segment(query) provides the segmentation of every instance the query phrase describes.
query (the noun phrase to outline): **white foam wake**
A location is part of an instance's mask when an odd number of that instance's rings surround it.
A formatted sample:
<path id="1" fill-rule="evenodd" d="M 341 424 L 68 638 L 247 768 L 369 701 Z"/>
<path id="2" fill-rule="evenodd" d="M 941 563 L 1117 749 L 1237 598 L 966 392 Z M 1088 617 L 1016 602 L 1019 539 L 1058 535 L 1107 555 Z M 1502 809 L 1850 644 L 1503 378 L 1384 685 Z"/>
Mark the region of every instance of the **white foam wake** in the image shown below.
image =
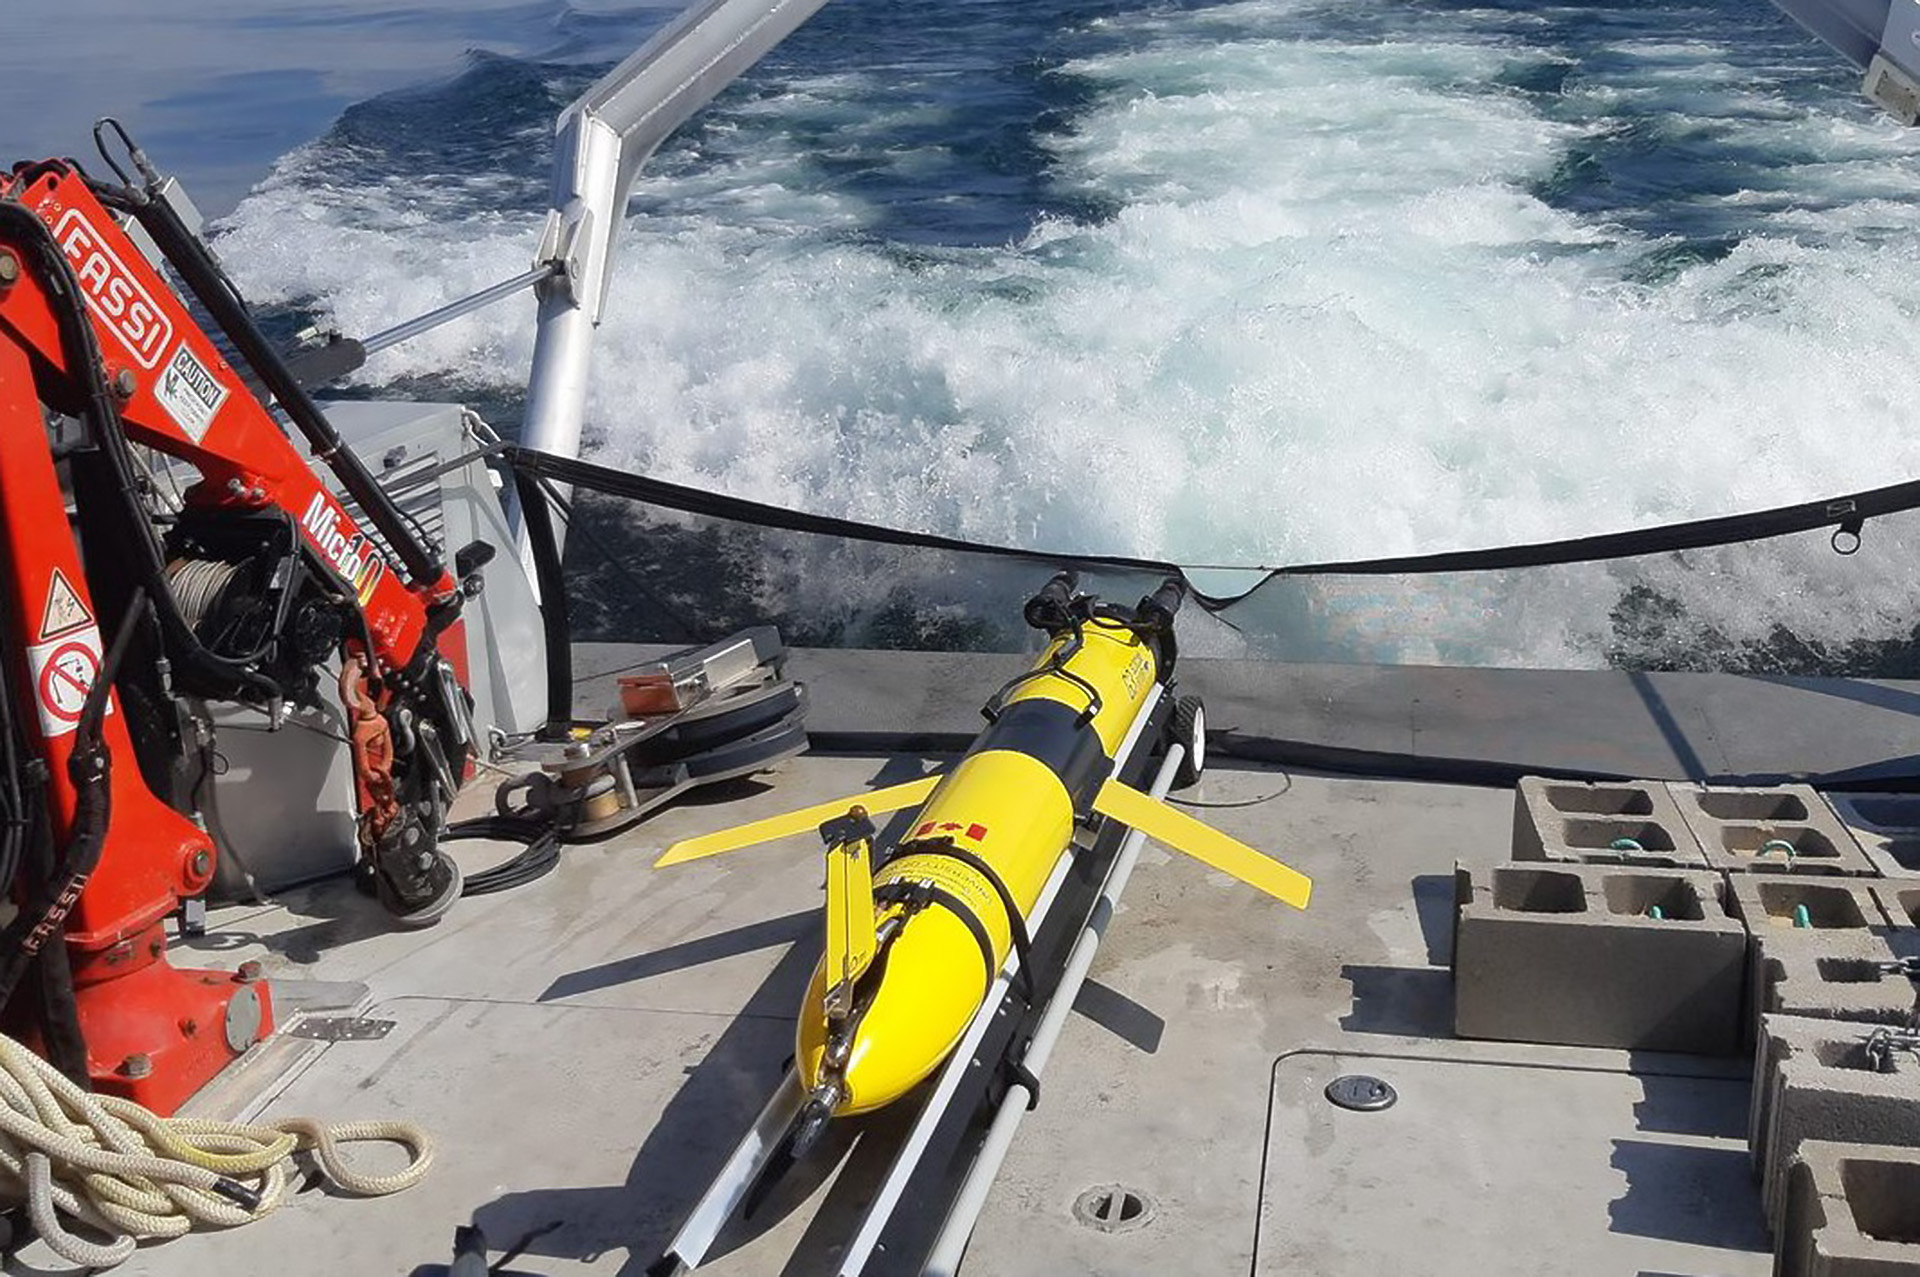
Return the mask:
<path id="1" fill-rule="evenodd" d="M 1301 38 L 1319 10 L 1278 0 L 1118 20 L 1088 36 L 1091 54 L 1057 71 L 1097 85 L 1096 102 L 1057 143 L 1057 181 L 1120 205 L 1098 224 L 1046 222 L 1006 247 L 905 254 L 863 230 L 881 217 L 795 149 L 782 119 L 832 119 L 870 141 L 896 121 L 863 106 L 873 85 L 857 73 L 793 80 L 786 95 L 735 108 L 707 155 L 642 183 L 647 215 L 630 227 L 589 406 L 599 459 L 777 504 L 974 537 L 1065 549 L 1235 562 L 1361 557 L 1559 537 L 1735 511 L 1920 475 L 1911 372 L 1920 361 L 1920 277 L 1911 248 L 1920 210 L 1920 142 L 1843 100 L 1804 105 L 1713 43 L 1628 40 L 1608 49 L 1609 79 L 1571 82 L 1555 119 L 1502 81 L 1572 55 L 1548 43 L 1515 41 L 1510 18 L 1462 13 L 1386 39 Z M 1324 656 L 1595 664 L 1623 587 L 1638 581 L 1680 598 L 1692 620 L 1752 640 L 1781 625 L 1815 644 L 1907 632 L 1914 540 L 1889 524 L 1850 561 L 1799 541 L 1577 573 L 1440 584 L 1410 599 L 1366 584 L 1314 587 L 1291 615 L 1282 648 Z M 417 182 L 334 192 L 297 155 L 238 212 L 220 250 L 257 297 L 319 297 L 344 331 L 369 331 L 524 268 L 538 219 L 487 212 L 484 181 L 419 199 Z M 1649 268 L 1664 244 L 1619 223 L 1554 207 L 1536 194 L 1579 147 L 1649 117 L 1680 147 L 1689 133 L 1757 155 L 1751 186 L 1695 201 L 1738 245 L 1718 259 Z M 532 330 L 527 308 L 495 310 L 375 359 L 370 379 L 438 371 L 480 385 L 517 383 L 528 364 Z"/>

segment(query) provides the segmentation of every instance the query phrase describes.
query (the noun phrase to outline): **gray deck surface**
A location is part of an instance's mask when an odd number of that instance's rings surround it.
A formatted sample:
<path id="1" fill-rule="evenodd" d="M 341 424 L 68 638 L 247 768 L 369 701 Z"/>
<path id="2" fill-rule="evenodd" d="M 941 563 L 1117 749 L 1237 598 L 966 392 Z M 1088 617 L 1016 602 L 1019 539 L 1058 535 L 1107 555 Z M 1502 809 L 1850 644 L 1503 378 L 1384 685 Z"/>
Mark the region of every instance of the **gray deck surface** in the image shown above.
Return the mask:
<path id="1" fill-rule="evenodd" d="M 1204 696 L 1217 752 L 1343 771 L 1423 767 L 1429 779 L 1454 780 L 1467 764 L 1492 764 L 1510 771 L 1567 771 L 1647 778 L 1740 781 L 1824 774 L 1833 777 L 1920 776 L 1920 746 L 1912 728 L 1920 707 L 1920 682 L 1716 674 L 1317 664 L 1188 659 L 1180 664 L 1182 690 Z M 835 747 L 960 749 L 982 726 L 978 708 L 1007 675 L 1012 658 L 1002 655 L 801 649 L 792 654 L 792 672 L 813 690 L 808 730 L 818 744 Z M 624 644 L 580 643 L 573 647 L 577 713 L 603 718 L 616 697 L 615 673 L 671 649 Z"/>
<path id="2" fill-rule="evenodd" d="M 1738 1137 L 1746 1090 L 1741 1062 L 1451 1041 L 1447 951 L 1453 858 L 1491 864 L 1506 857 L 1513 798 L 1501 790 L 1324 778 L 1218 766 L 1188 798 L 1243 804 L 1198 813 L 1316 877 L 1314 907 L 1302 915 L 1151 844 L 990 1202 L 967 1259 L 969 1273 L 1766 1273 L 1771 1265 Z M 793 760 L 727 805 L 682 803 L 612 842 L 572 847 L 553 876 L 508 894 L 465 902 L 436 929 L 403 933 L 342 883 L 291 891 L 276 907 L 229 907 L 174 960 L 226 968 L 258 956 L 277 978 L 365 982 L 375 1016 L 396 1022 L 386 1039 L 320 1047 L 268 1092 L 267 1114 L 414 1118 L 436 1133 L 439 1159 L 424 1184 L 393 1198 L 366 1201 L 308 1191 L 256 1226 L 149 1247 L 121 1270 L 130 1274 L 433 1274 L 448 1260 L 454 1227 L 477 1220 L 495 1249 L 525 1248 L 503 1273 L 642 1273 L 769 1093 L 791 1048 L 791 1013 L 819 949 L 819 853 L 804 839 L 655 873 L 647 865 L 666 840 L 902 778 L 939 760 L 912 756 L 807 756 Z M 803 1174 L 703 1272 L 759 1274 L 824 1272 L 880 1164 L 875 1135 L 831 1175 Z M 1108 1235 L 1075 1221 L 1074 1197 L 1102 1184 L 1121 1184 L 1153 1200 L 1150 1222 Z M 1401 1089 L 1397 1108 L 1365 1116 L 1332 1109 L 1320 1087 L 1345 1068 L 1378 1073 Z M 231 1110 L 258 1096 L 258 1069 L 202 1103 Z M 7 1272 L 62 1272 L 35 1246 Z M 460 856 L 475 866 L 500 853 L 463 843 Z M 482 782 L 464 800 L 482 809 L 493 786 Z"/>

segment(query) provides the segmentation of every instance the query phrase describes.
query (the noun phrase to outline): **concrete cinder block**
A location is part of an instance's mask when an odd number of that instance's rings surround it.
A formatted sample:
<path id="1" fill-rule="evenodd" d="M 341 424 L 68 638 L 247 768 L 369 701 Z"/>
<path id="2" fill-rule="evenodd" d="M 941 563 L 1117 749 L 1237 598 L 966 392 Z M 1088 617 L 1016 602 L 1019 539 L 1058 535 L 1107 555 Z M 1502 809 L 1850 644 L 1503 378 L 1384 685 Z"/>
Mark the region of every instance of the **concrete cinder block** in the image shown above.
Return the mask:
<path id="1" fill-rule="evenodd" d="M 1920 887 L 1920 794 L 1825 794 L 1823 798 L 1835 815 L 1848 829 L 1880 875 L 1890 879 L 1910 879 Z"/>
<path id="2" fill-rule="evenodd" d="M 1698 869 L 1706 867 L 1705 856 L 1663 783 L 1651 781 L 1594 784 L 1525 777 L 1516 784 L 1512 857 L 1516 861 L 1642 865 Z"/>
<path id="3" fill-rule="evenodd" d="M 1916 1001 L 1920 996 L 1920 984 L 1891 965 L 1920 958 L 1920 930 L 1880 928 L 1862 931 L 1755 931 L 1753 938 L 1755 959 L 1750 984 L 1754 1025 L 1762 1015 L 1775 1014 L 1907 1027 L 1916 1023 Z"/>
<path id="4" fill-rule="evenodd" d="M 1727 874 L 1730 903 L 1752 937 L 1747 964 L 1748 1011 L 1743 1042 L 1751 1044 L 1760 1013 L 1786 1010 L 1768 1005 L 1766 953 L 1778 958 L 1789 953 L 1809 954 L 1840 953 L 1845 944 L 1871 940 L 1876 929 L 1885 930 L 1887 920 L 1868 882 L 1832 876 L 1753 874 Z"/>
<path id="5" fill-rule="evenodd" d="M 1764 1177 L 1771 1117 L 1777 1080 L 1775 1073 L 1782 1055 L 1796 1051 L 1812 1051 L 1818 1044 L 1833 1040 L 1837 1034 L 1849 1041 L 1862 1040 L 1866 1031 L 1856 1026 L 1778 1015 L 1768 1015 L 1761 1019 L 1753 1050 L 1752 1084 L 1750 1089 L 1747 1140 L 1750 1158 L 1756 1179 Z"/>
<path id="6" fill-rule="evenodd" d="M 1776 1233 L 1774 1277 L 1920 1277 L 1920 1149 L 1806 1139 L 1789 1169 L 1783 1216 Z"/>
<path id="7" fill-rule="evenodd" d="M 1755 1055 L 1754 1090 L 1749 1126 L 1749 1148 L 1761 1176 L 1763 1205 L 1770 1227 L 1779 1230 L 1785 1206 L 1787 1170 L 1805 1140 L 1835 1140 L 1877 1145 L 1920 1146 L 1920 1052 L 1902 1041 L 1900 1029 L 1770 1015 L 1763 1018 Z M 1893 1045 L 1876 1056 L 1876 1043 L 1890 1038 Z"/>
<path id="8" fill-rule="evenodd" d="M 1728 908 L 1721 875 L 1668 869 L 1580 866 L 1534 862 L 1473 871 L 1456 867 L 1455 1031 L 1465 1037 L 1715 1054 L 1734 1054 L 1739 1048 L 1747 933 Z"/>
<path id="9" fill-rule="evenodd" d="M 1666 786 L 1700 846 L 1709 867 L 1726 871 L 1784 874 L 1873 876 L 1874 866 L 1841 821 L 1814 790 L 1802 784 L 1768 788 L 1729 788 L 1670 783 Z"/>
<path id="10" fill-rule="evenodd" d="M 1871 890 L 1891 925 L 1898 928 L 1920 927 L 1920 882 L 1909 885 L 1896 880 L 1872 884 Z"/>
<path id="11" fill-rule="evenodd" d="M 1755 936 L 1845 932 L 1866 933 L 1890 925 L 1870 882 L 1827 876 L 1817 878 L 1755 874 L 1729 874 L 1727 879 L 1732 909 Z"/>

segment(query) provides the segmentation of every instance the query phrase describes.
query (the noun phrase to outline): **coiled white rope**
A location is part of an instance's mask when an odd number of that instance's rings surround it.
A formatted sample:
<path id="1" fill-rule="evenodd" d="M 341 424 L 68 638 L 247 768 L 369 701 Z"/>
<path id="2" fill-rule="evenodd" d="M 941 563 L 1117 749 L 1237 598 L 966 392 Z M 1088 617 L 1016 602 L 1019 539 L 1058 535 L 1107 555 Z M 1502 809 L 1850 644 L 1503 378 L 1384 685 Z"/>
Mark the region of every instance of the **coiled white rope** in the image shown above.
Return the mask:
<path id="1" fill-rule="evenodd" d="M 141 1239 L 179 1237 L 197 1225 L 227 1227 L 259 1220 L 282 1204 L 292 1154 L 310 1150 L 325 1176 L 344 1190 L 365 1195 L 389 1195 L 417 1184 L 430 1168 L 435 1150 L 428 1134 L 410 1122 L 378 1121 L 326 1125 L 309 1118 L 289 1118 L 262 1125 L 160 1117 L 130 1101 L 85 1092 L 16 1041 L 0 1034 L 0 1195 L 25 1202 L 33 1227 L 55 1253 L 75 1265 L 107 1268 L 128 1259 Z M 340 1155 L 339 1144 L 382 1140 L 403 1145 L 412 1158 L 404 1169 L 381 1176 L 353 1170 Z M 78 1221 L 110 1238 L 102 1243 L 74 1233 L 67 1221 Z"/>

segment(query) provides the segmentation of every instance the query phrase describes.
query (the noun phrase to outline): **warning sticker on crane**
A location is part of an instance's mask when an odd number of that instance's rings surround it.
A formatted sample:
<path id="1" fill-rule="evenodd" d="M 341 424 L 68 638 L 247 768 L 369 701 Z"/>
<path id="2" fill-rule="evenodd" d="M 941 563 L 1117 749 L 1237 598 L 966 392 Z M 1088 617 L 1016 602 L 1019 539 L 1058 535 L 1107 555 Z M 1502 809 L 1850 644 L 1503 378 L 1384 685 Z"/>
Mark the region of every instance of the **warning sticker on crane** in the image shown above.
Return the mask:
<path id="1" fill-rule="evenodd" d="M 195 444 L 202 442 L 230 392 L 195 355 L 183 339 L 154 384 L 154 397 Z"/>
<path id="2" fill-rule="evenodd" d="M 94 624 L 93 617 L 64 573 L 56 567 L 52 575 L 38 638 L 42 643 Z"/>
<path id="3" fill-rule="evenodd" d="M 88 624 L 84 629 L 56 639 L 31 646 L 27 650 L 37 694 L 37 706 L 45 737 L 52 739 L 73 732 L 80 721 L 86 700 L 99 675 L 102 662 L 102 643 L 98 628 Z M 113 712 L 110 700 L 105 712 Z"/>

